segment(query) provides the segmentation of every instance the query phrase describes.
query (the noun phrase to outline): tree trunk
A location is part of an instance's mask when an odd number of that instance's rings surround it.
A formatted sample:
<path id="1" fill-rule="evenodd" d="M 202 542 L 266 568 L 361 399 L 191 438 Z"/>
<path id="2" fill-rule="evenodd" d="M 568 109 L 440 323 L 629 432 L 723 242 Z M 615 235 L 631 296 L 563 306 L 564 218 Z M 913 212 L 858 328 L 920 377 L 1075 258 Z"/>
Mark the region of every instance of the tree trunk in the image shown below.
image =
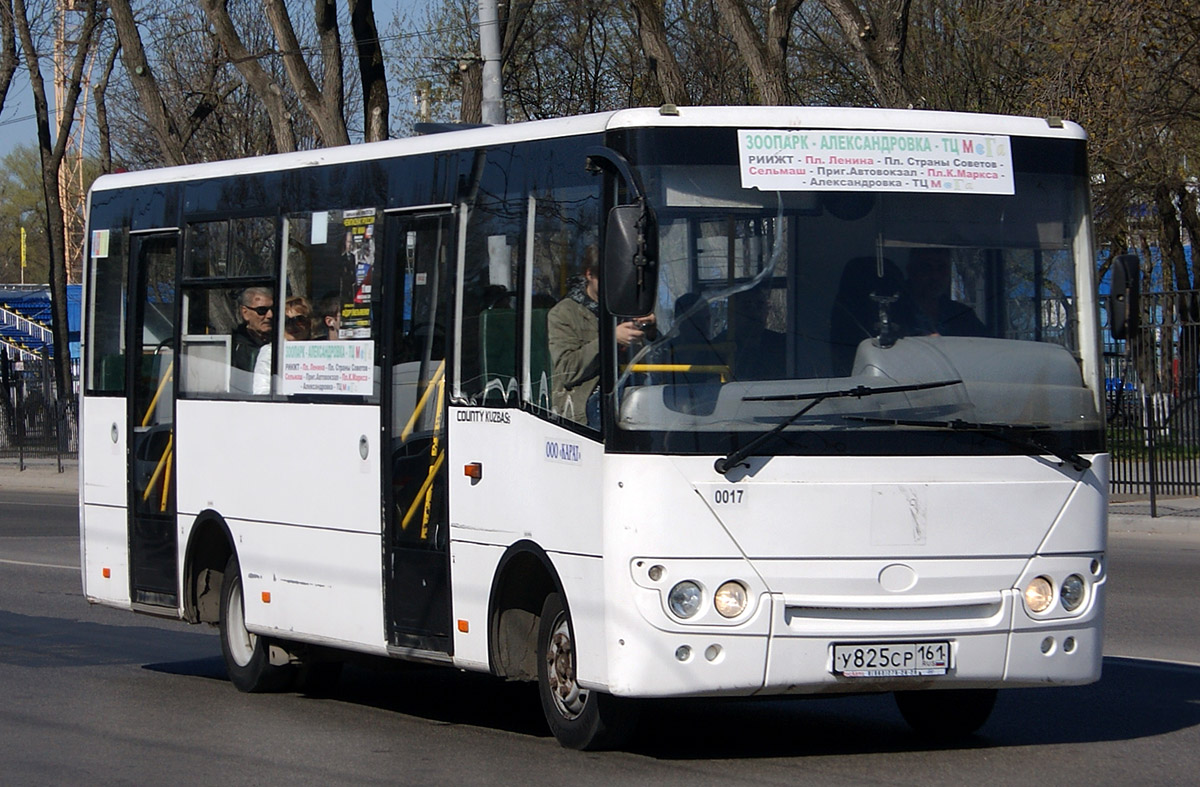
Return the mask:
<path id="1" fill-rule="evenodd" d="M 74 119 L 76 106 L 82 87 L 82 75 L 98 20 L 96 0 L 83 9 L 87 12 L 71 63 L 71 70 L 54 140 L 51 136 L 48 101 L 37 51 L 31 34 L 24 0 L 14 0 L 14 21 L 21 38 L 34 99 L 39 149 L 42 166 L 43 193 L 46 207 L 46 225 L 50 259 L 50 282 L 53 344 L 55 356 L 56 395 L 60 402 L 67 401 L 73 392 L 69 343 L 69 326 L 67 310 L 67 269 L 64 209 L 60 197 L 59 174 Z"/>
<path id="2" fill-rule="evenodd" d="M 458 74 L 462 90 L 462 96 L 460 110 L 460 122 L 467 124 L 478 124 L 482 122 L 482 61 L 478 59 L 470 59 L 460 63 Z"/>
<path id="3" fill-rule="evenodd" d="M 106 174 L 112 172 L 112 155 L 110 127 L 107 110 L 106 93 L 120 48 L 119 42 L 113 46 L 108 56 L 100 80 L 93 89 L 95 105 L 101 174 Z"/>
<path id="4" fill-rule="evenodd" d="M 1175 202 L 1176 189 L 1160 183 L 1154 190 L 1154 200 L 1161 228 L 1159 241 L 1164 267 L 1173 272 L 1175 295 L 1174 299 L 1180 333 L 1179 360 L 1179 386 L 1181 395 L 1195 394 L 1197 384 L 1197 375 L 1200 370 L 1200 305 L 1197 301 L 1181 238 L 1179 212 Z"/>
<path id="5" fill-rule="evenodd" d="M 905 107 L 911 105 L 911 94 L 906 82 L 903 65 L 911 0 L 879 0 L 876 17 L 872 16 L 869 2 L 866 8 L 860 8 L 857 0 L 820 0 L 841 28 L 846 43 L 857 55 L 868 77 L 879 104 L 886 107 Z"/>
<path id="6" fill-rule="evenodd" d="M 110 0 L 109 5 L 121 48 L 121 55 L 126 73 L 137 93 L 148 123 L 158 142 L 166 165 L 179 165 L 187 163 L 184 151 L 183 138 L 168 111 L 155 77 L 149 66 L 139 32 L 129 0 Z"/>
<path id="7" fill-rule="evenodd" d="M 384 140 L 388 138 L 389 103 L 385 64 L 371 0 L 349 0 L 352 29 L 356 44 L 363 95 L 364 115 L 364 137 L 367 142 Z"/>
<path id="8" fill-rule="evenodd" d="M 654 76 L 665 103 L 688 104 L 689 100 L 685 81 L 677 60 L 670 48 L 666 33 L 662 0 L 634 0 L 633 5 L 637 19 L 639 40 L 650 70 Z"/>
<path id="9" fill-rule="evenodd" d="M 291 152 L 297 150 L 297 145 L 291 115 L 284 100 L 281 88 L 246 49 L 229 15 L 226 0 L 202 0 L 201 4 L 214 32 L 230 59 L 250 88 L 264 105 L 270 119 L 275 146 L 278 152 Z"/>
<path id="10" fill-rule="evenodd" d="M 16 37 L 12 4 L 12 0 L 0 0 L 0 110 L 2 110 L 14 75 L 19 64 L 16 48 Z"/>
<path id="11" fill-rule="evenodd" d="M 787 104 L 786 73 L 786 53 L 792 18 L 803 0 L 785 0 L 771 6 L 768 15 L 766 37 L 761 36 L 755 26 L 744 0 L 716 0 L 716 5 L 721 17 L 738 47 L 743 60 L 747 66 L 763 104 L 777 106 Z"/>
<path id="12" fill-rule="evenodd" d="M 290 82 L 305 109 L 316 124 L 324 146 L 330 147 L 350 144 L 343 112 L 342 63 L 334 0 L 317 0 L 315 20 L 325 69 L 323 89 L 318 87 L 304 59 L 303 53 L 290 20 L 284 0 L 266 0 L 267 16 L 283 55 L 283 63 Z"/>

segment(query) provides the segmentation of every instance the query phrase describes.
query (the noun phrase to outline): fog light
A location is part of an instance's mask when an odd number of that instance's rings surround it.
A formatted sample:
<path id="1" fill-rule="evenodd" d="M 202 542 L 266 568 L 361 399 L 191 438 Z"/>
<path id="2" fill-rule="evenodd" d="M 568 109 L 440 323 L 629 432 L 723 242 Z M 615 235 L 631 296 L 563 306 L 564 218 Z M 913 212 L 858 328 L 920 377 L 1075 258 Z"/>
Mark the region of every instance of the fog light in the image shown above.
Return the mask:
<path id="1" fill-rule="evenodd" d="M 1064 609 L 1070 612 L 1079 608 L 1085 599 L 1086 586 L 1081 576 L 1072 573 L 1063 583 L 1060 590 L 1061 603 Z"/>
<path id="2" fill-rule="evenodd" d="M 684 581 L 675 585 L 671 590 L 668 597 L 668 604 L 670 609 L 677 617 L 686 619 L 695 616 L 700 609 L 702 600 L 702 592 L 699 586 L 693 581 Z"/>
<path id="3" fill-rule="evenodd" d="M 689 645 L 680 645 L 675 652 L 675 656 L 679 662 L 684 662 L 690 660 L 692 651 Z"/>
<path id="4" fill-rule="evenodd" d="M 745 611 L 748 599 L 747 589 L 738 581 L 727 581 L 719 587 L 714 596 L 714 605 L 719 614 L 727 618 L 737 617 Z"/>
<path id="5" fill-rule="evenodd" d="M 1027 606 L 1033 613 L 1041 613 L 1047 610 L 1053 601 L 1053 586 L 1047 578 L 1039 576 L 1030 582 L 1024 592 L 1024 599 Z"/>

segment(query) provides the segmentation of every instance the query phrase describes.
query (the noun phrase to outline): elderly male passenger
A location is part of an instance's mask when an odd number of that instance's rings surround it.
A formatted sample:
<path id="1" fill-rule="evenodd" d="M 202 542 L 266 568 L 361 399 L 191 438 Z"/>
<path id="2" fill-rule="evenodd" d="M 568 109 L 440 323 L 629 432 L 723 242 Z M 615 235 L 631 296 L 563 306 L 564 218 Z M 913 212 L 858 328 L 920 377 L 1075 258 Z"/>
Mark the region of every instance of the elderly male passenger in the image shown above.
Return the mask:
<path id="1" fill-rule="evenodd" d="M 233 332 L 231 361 L 234 368 L 250 372 L 254 370 L 257 356 L 261 347 L 270 343 L 274 324 L 274 299 L 272 290 L 264 287 L 247 287 L 239 296 L 239 309 L 242 322 Z"/>

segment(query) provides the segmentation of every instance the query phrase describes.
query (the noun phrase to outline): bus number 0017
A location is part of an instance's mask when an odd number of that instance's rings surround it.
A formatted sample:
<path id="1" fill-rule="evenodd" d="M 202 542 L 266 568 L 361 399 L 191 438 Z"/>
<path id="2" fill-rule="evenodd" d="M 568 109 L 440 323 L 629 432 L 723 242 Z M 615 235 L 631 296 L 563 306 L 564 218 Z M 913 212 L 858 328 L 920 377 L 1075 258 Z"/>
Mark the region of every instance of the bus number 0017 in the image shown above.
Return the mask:
<path id="1" fill-rule="evenodd" d="M 741 504 L 743 501 L 744 490 L 737 489 L 733 490 L 725 489 L 718 489 L 714 491 L 714 503 L 718 505 L 732 505 Z"/>

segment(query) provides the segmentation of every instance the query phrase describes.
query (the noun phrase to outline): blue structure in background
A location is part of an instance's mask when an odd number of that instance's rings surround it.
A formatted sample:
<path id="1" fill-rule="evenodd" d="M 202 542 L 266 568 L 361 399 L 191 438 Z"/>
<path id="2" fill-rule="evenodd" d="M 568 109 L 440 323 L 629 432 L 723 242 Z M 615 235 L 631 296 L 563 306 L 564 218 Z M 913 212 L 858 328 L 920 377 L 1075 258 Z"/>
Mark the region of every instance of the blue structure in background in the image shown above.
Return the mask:
<path id="1" fill-rule="evenodd" d="M 6 350 L 12 360 L 32 360 L 32 357 L 53 358 L 52 315 L 49 287 L 45 285 L 0 285 L 0 347 Z M 80 354 L 81 297 L 81 284 L 67 285 L 68 340 L 73 369 L 77 368 Z"/>

